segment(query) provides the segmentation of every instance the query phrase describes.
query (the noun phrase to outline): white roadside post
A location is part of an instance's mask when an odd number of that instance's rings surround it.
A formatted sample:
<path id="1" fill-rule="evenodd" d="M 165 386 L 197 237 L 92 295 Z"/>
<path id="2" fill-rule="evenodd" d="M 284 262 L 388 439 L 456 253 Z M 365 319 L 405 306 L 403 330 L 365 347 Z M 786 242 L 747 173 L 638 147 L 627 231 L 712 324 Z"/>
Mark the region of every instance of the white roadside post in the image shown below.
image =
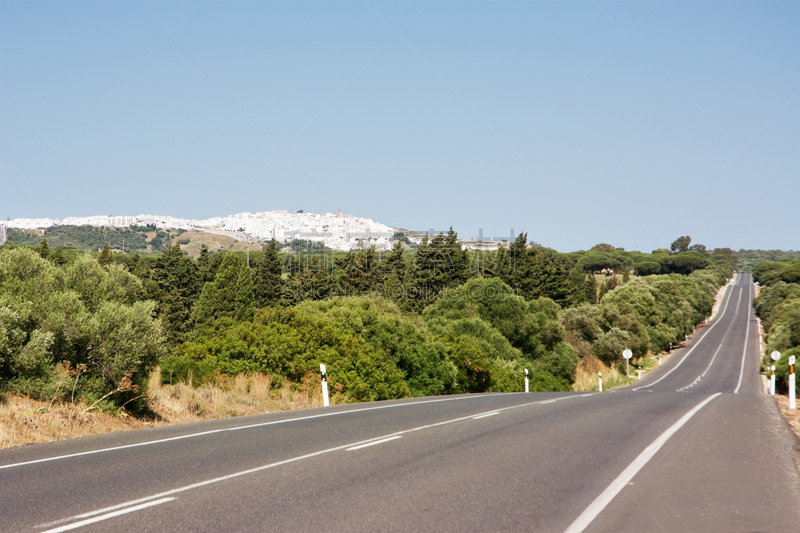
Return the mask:
<path id="1" fill-rule="evenodd" d="M 775 366 L 774 363 L 771 367 L 770 386 L 770 394 L 773 395 L 775 394 Z M 770 357 L 775 363 L 780 359 L 781 353 L 777 351 L 772 351 Z"/>
<path id="2" fill-rule="evenodd" d="M 659 355 L 659 366 L 661 366 L 662 362 L 662 357 L 663 356 Z"/>
<path id="3" fill-rule="evenodd" d="M 625 349 L 622 354 L 623 356 L 626 360 L 626 376 L 629 377 L 629 361 L 633 355 L 631 350 L 627 349 Z"/>
<path id="4" fill-rule="evenodd" d="M 526 369 L 524 370 L 525 374 L 525 392 L 528 393 L 529 391 L 529 386 L 528 369 Z"/>
<path id="5" fill-rule="evenodd" d="M 599 391 L 601 392 L 603 391 L 602 382 L 602 373 L 600 372 L 598 372 L 599 380 Z"/>
<path id="6" fill-rule="evenodd" d="M 772 374 L 771 372 L 769 390 L 770 388 L 769 394 L 774 396 L 775 392 L 775 365 L 770 366 Z"/>
<path id="7" fill-rule="evenodd" d="M 797 410 L 796 401 L 796 392 L 795 390 L 796 382 L 794 366 L 796 357 L 793 355 L 790 356 L 788 361 L 789 367 L 789 408 L 793 410 Z"/>
<path id="8" fill-rule="evenodd" d="M 642 370 L 641 368 L 637 368 L 638 372 L 638 378 L 639 382 L 641 380 L 641 376 Z"/>
<path id="9" fill-rule="evenodd" d="M 326 365 L 320 363 L 321 377 L 322 382 L 323 402 L 323 406 L 329 406 L 329 397 L 327 380 Z"/>

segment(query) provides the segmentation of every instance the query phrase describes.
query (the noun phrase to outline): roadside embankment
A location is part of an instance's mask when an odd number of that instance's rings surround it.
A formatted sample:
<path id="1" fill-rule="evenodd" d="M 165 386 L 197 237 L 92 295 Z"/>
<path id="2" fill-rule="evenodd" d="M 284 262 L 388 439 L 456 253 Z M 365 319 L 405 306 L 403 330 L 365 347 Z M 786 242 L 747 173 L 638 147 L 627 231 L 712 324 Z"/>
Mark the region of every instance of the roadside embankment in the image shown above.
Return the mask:
<path id="1" fill-rule="evenodd" d="M 112 414 L 69 402 L 43 402 L 20 396 L 0 396 L 0 448 L 55 441 L 119 431 L 124 431 L 206 420 L 321 406 L 322 400 L 319 379 L 309 378 L 293 386 L 286 381 L 280 388 L 273 388 L 271 377 L 261 374 L 247 376 L 241 374 L 232 379 L 222 377 L 215 382 L 208 382 L 198 386 L 182 383 L 174 385 L 162 385 L 160 369 L 156 369 L 151 376 L 147 393 L 150 412 L 140 416 L 131 416 L 124 409 Z"/>

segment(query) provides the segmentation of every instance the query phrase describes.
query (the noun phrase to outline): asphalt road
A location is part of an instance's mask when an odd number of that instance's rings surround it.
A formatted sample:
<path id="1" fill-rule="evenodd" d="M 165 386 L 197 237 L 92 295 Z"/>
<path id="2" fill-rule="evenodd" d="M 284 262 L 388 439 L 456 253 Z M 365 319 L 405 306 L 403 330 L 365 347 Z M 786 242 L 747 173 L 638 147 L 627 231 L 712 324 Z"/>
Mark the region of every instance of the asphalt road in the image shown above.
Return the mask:
<path id="1" fill-rule="evenodd" d="M 717 315 L 655 372 L 632 387 L 599 393 L 530 393 L 454 396 L 352 405 L 261 415 L 108 435 L 0 451 L 0 531 L 475 531 L 800 532 L 800 479 L 792 457 L 800 447 L 772 401 L 762 393 L 758 374 L 757 331 L 751 305 L 754 289 L 746 274 L 730 287 Z"/>

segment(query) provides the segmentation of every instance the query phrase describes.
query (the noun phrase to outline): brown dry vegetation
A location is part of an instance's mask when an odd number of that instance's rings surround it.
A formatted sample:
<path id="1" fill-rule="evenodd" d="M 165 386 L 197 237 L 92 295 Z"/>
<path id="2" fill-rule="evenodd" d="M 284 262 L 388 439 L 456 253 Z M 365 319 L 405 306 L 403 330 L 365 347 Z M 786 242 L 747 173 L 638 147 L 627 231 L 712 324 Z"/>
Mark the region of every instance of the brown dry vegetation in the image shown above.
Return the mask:
<path id="1" fill-rule="evenodd" d="M 211 252 L 224 251 L 230 251 L 261 250 L 263 242 L 236 241 L 233 237 L 200 231 L 186 231 L 180 235 L 179 240 L 188 239 L 190 240 L 189 244 L 181 245 L 182 250 L 188 252 L 189 256 L 194 258 L 198 258 L 203 245 Z"/>
<path id="2" fill-rule="evenodd" d="M 651 371 L 658 367 L 658 356 L 650 356 L 639 359 L 631 363 L 630 376 L 624 374 L 624 365 L 621 371 L 618 367 L 608 367 L 599 359 L 593 356 L 589 356 L 582 359 L 577 368 L 576 380 L 573 386 L 573 391 L 597 391 L 599 383 L 598 373 L 602 373 L 603 389 L 605 391 L 618 387 L 629 385 L 638 381 L 638 374 L 634 369 L 634 365 L 642 366 L 642 378 Z M 663 354 L 662 364 L 668 358 L 670 354 Z"/>
<path id="3" fill-rule="evenodd" d="M 160 369 L 151 374 L 148 393 L 151 415 L 141 418 L 133 416 L 122 409 L 117 415 L 96 411 L 82 405 L 41 402 L 18 396 L 8 396 L 0 402 L 0 448 L 67 439 L 113 432 L 269 412 L 322 406 L 321 388 L 318 376 L 309 376 L 298 386 L 285 382 L 281 388 L 273 390 L 271 377 L 261 374 L 246 376 L 241 374 L 232 379 L 222 375 L 214 382 L 195 387 L 188 384 L 162 385 Z M 337 395 L 332 395 L 331 404 L 344 400 Z"/>

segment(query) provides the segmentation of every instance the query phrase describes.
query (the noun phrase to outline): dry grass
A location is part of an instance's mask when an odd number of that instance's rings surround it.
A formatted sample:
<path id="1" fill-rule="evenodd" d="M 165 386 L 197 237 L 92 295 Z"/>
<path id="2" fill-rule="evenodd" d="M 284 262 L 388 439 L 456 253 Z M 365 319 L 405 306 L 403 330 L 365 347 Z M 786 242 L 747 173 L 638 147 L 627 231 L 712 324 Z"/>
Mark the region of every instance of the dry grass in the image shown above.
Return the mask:
<path id="1" fill-rule="evenodd" d="M 576 381 L 573 385 L 573 391 L 598 391 L 598 373 L 602 372 L 603 386 L 603 391 L 632 384 L 638 381 L 638 375 L 635 369 L 636 364 L 642 368 L 642 377 L 659 367 L 658 356 L 649 355 L 630 363 L 630 376 L 626 376 L 624 367 L 608 367 L 600 360 L 593 356 L 584 357 L 580 362 L 577 369 Z M 669 358 L 670 354 L 661 354 L 663 364 Z"/>
<path id="2" fill-rule="evenodd" d="M 613 388 L 627 385 L 632 383 L 637 379 L 634 377 L 628 378 L 615 367 L 608 367 L 600 360 L 592 355 L 581 360 L 577 369 L 576 381 L 573 385 L 573 390 L 578 391 L 598 391 L 599 387 L 598 372 L 602 373 L 603 386 L 603 390 L 608 390 Z"/>
<path id="3" fill-rule="evenodd" d="M 124 414 L 120 416 L 112 416 L 101 412 L 93 411 L 87 412 L 84 407 L 68 403 L 50 406 L 48 402 L 39 402 L 25 397 L 9 396 L 0 405 L 0 448 L 4 448 L 34 443 L 47 442 L 110 432 L 150 427 L 156 424 Z"/>
<path id="4" fill-rule="evenodd" d="M 273 389 L 271 376 L 260 374 L 246 376 L 242 374 L 230 379 L 226 376 L 218 376 L 214 381 L 195 387 L 190 384 L 162 385 L 160 368 L 151 375 L 148 393 L 151 415 L 147 417 L 135 417 L 123 410 L 117 415 L 87 410 L 88 406 L 69 403 L 51 405 L 24 397 L 10 396 L 0 402 L 0 448 L 60 440 L 120 431 L 269 412 L 322 406 L 322 396 L 319 376 L 310 374 L 297 387 L 287 382 L 277 389 Z M 343 403 L 345 398 L 333 394 L 331 404 Z"/>
<path id="5" fill-rule="evenodd" d="M 218 234 L 200 231 L 187 231 L 178 236 L 177 240 L 182 240 L 189 239 L 189 243 L 181 246 L 182 250 L 188 252 L 189 256 L 195 258 L 199 257 L 201 249 L 204 245 L 210 251 L 214 252 L 223 251 L 244 251 L 248 249 L 252 251 L 260 251 L 263 243 L 259 242 L 238 241 L 232 237 Z"/>

